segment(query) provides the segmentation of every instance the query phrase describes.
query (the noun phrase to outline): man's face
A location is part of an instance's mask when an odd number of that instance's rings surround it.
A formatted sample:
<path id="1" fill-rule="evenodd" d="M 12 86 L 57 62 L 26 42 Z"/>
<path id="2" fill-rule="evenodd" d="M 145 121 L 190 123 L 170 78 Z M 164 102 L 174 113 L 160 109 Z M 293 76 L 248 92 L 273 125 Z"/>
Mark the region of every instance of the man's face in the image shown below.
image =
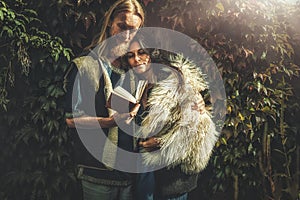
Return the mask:
<path id="1" fill-rule="evenodd" d="M 110 36 L 118 35 L 117 36 L 116 41 L 116 45 L 111 49 L 111 53 L 115 56 L 120 56 L 126 53 L 128 49 L 130 41 L 131 41 L 135 34 L 137 30 L 141 25 L 142 21 L 140 17 L 129 12 L 124 12 L 126 13 L 121 13 L 116 16 L 113 20 L 111 24 L 110 31 L 109 30 Z"/>

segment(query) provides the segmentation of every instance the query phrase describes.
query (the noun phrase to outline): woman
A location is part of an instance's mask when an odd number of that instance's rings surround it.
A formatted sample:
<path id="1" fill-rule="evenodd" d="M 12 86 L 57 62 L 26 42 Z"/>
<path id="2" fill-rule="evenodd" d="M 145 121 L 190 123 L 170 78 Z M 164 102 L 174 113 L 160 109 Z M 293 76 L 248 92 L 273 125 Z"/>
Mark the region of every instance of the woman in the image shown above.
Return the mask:
<path id="1" fill-rule="evenodd" d="M 142 43 L 137 40 L 133 40 L 126 55 L 128 64 L 138 79 L 146 79 L 150 83 L 141 100 L 141 107 L 144 112 L 140 115 L 141 126 L 139 132 L 144 137 L 150 137 L 145 141 L 141 140 L 139 144 L 145 152 L 143 154 L 144 162 L 148 165 L 154 166 L 163 164 L 167 167 L 157 171 L 153 173 L 149 172 L 138 176 L 137 187 L 137 194 L 143 194 L 143 190 L 149 193 L 154 187 L 154 180 L 155 178 L 156 199 L 187 199 L 187 193 L 196 187 L 197 183 L 197 175 L 206 166 L 219 133 L 216 132 L 214 124 L 207 110 L 203 109 L 201 114 L 194 103 L 202 99 L 200 92 L 208 88 L 201 73 L 195 65 L 179 56 L 171 57 L 169 66 L 161 65 L 154 66 L 151 62 L 150 54 L 145 49 L 141 48 Z M 160 151 L 146 151 L 156 147 L 160 147 Z"/>
<path id="2" fill-rule="evenodd" d="M 146 104 L 147 100 L 147 94 L 150 92 L 151 88 L 156 81 L 156 77 L 151 66 L 150 61 L 150 55 L 146 50 L 142 49 L 137 41 L 135 41 L 130 44 L 129 51 L 126 55 L 127 62 L 130 67 L 133 71 L 135 75 L 135 80 L 133 81 L 137 83 L 138 79 L 148 80 L 148 85 L 145 90 L 141 99 L 140 104 L 141 104 L 140 109 L 136 118 L 136 123 L 140 125 L 142 120 L 142 114 L 147 108 Z M 147 172 L 145 173 L 141 173 L 137 175 L 136 182 L 135 195 L 137 200 L 153 200 L 154 198 L 155 185 L 154 174 L 153 172 Z M 138 149 L 139 152 L 144 152 L 147 148 L 142 145 L 144 141 L 146 141 L 142 139 L 137 140 L 141 145 Z M 158 146 L 158 140 L 152 140 L 151 146 Z"/>

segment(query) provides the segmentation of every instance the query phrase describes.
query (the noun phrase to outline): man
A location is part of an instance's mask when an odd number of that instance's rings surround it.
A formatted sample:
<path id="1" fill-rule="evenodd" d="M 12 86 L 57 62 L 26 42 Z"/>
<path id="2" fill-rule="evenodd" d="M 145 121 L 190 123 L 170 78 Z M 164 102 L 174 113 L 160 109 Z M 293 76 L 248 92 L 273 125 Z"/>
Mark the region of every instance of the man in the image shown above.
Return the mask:
<path id="1" fill-rule="evenodd" d="M 72 136 L 75 137 L 75 153 L 78 165 L 78 177 L 81 181 L 84 200 L 90 200 L 133 199 L 132 190 L 133 179 L 131 174 L 115 170 L 99 161 L 91 155 L 81 142 L 82 137 L 97 137 L 99 133 L 99 125 L 109 140 L 123 149 L 129 151 L 133 151 L 133 138 L 117 128 L 116 124 L 123 122 L 130 116 L 135 115 L 135 111 L 129 113 L 115 114 L 105 106 L 109 96 L 115 84 L 114 80 L 118 80 L 123 72 L 119 70 L 120 66 L 120 61 L 113 59 L 124 54 L 127 50 L 130 41 L 136 32 L 131 30 L 136 30 L 144 24 L 144 12 L 140 4 L 135 0 L 119 0 L 106 12 L 101 31 L 99 37 L 91 45 L 89 49 L 99 46 L 97 52 L 90 56 L 84 56 L 74 59 L 70 68 L 65 77 L 65 88 L 67 92 L 66 99 L 66 122 L 73 132 Z M 108 139 L 96 142 L 100 143 L 95 148 L 102 147 L 103 159 L 107 159 L 109 164 L 113 165 L 117 152 L 108 145 Z M 104 42 L 108 37 L 118 35 L 114 40 L 113 44 L 108 44 Z M 103 54 L 103 49 L 110 50 Z M 99 57 L 99 55 L 107 55 L 104 57 Z M 75 131 L 75 123 L 78 134 Z M 110 45 L 108 49 L 107 45 Z"/>

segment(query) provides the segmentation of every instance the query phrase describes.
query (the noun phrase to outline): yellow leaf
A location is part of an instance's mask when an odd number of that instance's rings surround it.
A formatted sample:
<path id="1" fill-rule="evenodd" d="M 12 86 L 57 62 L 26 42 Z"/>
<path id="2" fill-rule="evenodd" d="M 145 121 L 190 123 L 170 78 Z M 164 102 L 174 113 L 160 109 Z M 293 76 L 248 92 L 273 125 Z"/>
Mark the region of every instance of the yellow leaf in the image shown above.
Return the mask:
<path id="1" fill-rule="evenodd" d="M 227 145 L 227 143 L 226 139 L 222 137 L 221 140 L 223 143 L 223 144 Z"/>
<path id="2" fill-rule="evenodd" d="M 232 112 L 232 110 L 231 106 L 228 106 L 227 108 L 227 112 L 230 113 Z"/>
<path id="3" fill-rule="evenodd" d="M 224 12 L 225 9 L 224 8 L 223 4 L 219 2 L 219 3 L 216 4 L 216 7 L 223 12 Z"/>
<path id="4" fill-rule="evenodd" d="M 238 115 L 243 122 L 245 119 L 243 115 L 239 112 L 239 113 Z"/>

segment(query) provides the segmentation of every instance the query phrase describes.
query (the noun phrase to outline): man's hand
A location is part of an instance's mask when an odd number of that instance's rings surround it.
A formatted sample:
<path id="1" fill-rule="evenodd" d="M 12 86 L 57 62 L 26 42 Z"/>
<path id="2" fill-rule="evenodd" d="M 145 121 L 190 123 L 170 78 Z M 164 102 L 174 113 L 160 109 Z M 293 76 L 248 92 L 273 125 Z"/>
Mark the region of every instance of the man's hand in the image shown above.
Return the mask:
<path id="1" fill-rule="evenodd" d="M 201 94 L 199 94 L 198 97 L 198 101 L 194 103 L 193 107 L 192 105 L 192 110 L 196 110 L 200 112 L 200 114 L 204 114 L 205 112 L 205 103 Z"/>
<path id="2" fill-rule="evenodd" d="M 116 124 L 124 123 L 124 122 L 130 118 L 131 118 L 131 114 L 129 113 L 121 113 L 121 114 L 119 113 L 115 113 L 113 116 L 113 118 Z"/>
<path id="3" fill-rule="evenodd" d="M 136 104 L 133 108 L 129 113 L 120 113 L 122 114 L 117 113 L 113 115 L 114 121 L 115 119 L 116 124 L 122 123 L 129 124 L 132 120 L 137 114 L 138 111 L 140 107 L 140 104 Z"/>

